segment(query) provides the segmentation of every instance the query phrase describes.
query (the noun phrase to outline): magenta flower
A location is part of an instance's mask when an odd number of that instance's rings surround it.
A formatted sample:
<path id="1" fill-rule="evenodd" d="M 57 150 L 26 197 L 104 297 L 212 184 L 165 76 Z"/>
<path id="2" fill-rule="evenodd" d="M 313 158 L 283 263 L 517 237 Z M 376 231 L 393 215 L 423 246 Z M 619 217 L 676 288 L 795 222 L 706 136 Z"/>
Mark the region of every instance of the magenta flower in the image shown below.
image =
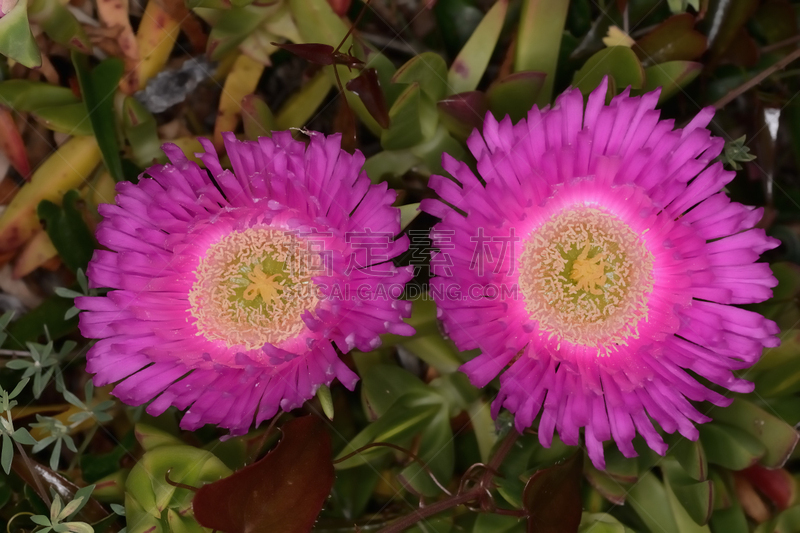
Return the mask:
<path id="1" fill-rule="evenodd" d="M 566 444 L 577 445 L 582 427 L 589 456 L 598 468 L 604 468 L 603 442 L 613 438 L 626 458 L 636 456 L 632 441 L 638 431 L 652 449 L 663 455 L 667 447 L 652 421 L 666 431 L 697 440 L 696 424 L 710 420 L 687 400 L 727 405 L 731 400 L 697 380 L 696 376 L 734 392 L 750 392 L 754 386 L 731 372 L 754 364 L 765 346 L 778 346 L 777 325 L 758 314 L 729 305 L 759 302 L 769 298 L 776 282 L 767 263 L 756 263 L 761 253 L 779 244 L 755 226 L 763 212 L 731 201 L 720 189 L 735 176 L 714 160 L 725 144 L 706 129 L 714 110 L 706 107 L 684 129 L 674 129 L 673 120 L 659 120 L 658 91 L 634 98 L 626 91 L 605 105 L 607 81 L 584 101 L 580 91 L 570 90 L 561 95 L 552 109 L 534 109 L 515 126 L 507 117 L 499 123 L 488 114 L 481 134 L 476 131 L 467 141 L 482 179 L 477 178 L 466 164 L 445 156 L 444 167 L 456 180 L 434 175 L 429 183 L 444 201 L 426 200 L 421 208 L 442 219 L 431 233 L 438 252 L 432 256 L 432 288 L 446 332 L 461 349 L 479 349 L 482 353 L 461 368 L 477 386 L 484 386 L 500 372 L 500 391 L 492 406 L 495 417 L 503 406 L 515 414 L 515 427 L 522 432 L 541 413 L 537 434 L 542 445 L 549 447 L 555 429 Z"/>
<path id="2" fill-rule="evenodd" d="M 87 370 L 94 373 L 96 386 L 119 381 L 113 393 L 126 403 L 137 405 L 151 401 L 146 411 L 157 416 L 170 406 L 188 410 L 180 425 L 188 430 L 213 423 L 239 434 L 275 415 L 279 407 L 288 410 L 298 407 L 336 377 L 351 390 L 358 378 L 339 358 L 333 342 L 340 351 L 375 349 L 381 333 L 411 334 L 414 330 L 401 320 L 410 313 L 410 303 L 397 300 L 412 272 L 394 267 L 390 259 L 408 249 L 408 238 L 393 239 L 400 231 L 399 210 L 391 206 L 396 196 L 385 184 L 373 185 L 361 168 L 365 159 L 359 151 L 352 156 L 340 149 L 340 136 L 313 135 L 308 147 L 285 132 L 276 132 L 273 137 L 242 143 L 228 133 L 224 143 L 234 171 L 223 170 L 210 142 L 201 139 L 206 152 L 198 155 L 214 178 L 169 143 L 162 147 L 173 163 L 149 168 L 150 179 L 118 184 L 117 204 L 99 207 L 105 219 L 96 230 L 99 242 L 110 250 L 97 250 L 87 270 L 91 286 L 112 288 L 107 296 L 77 298 L 82 335 L 100 339 L 87 354 Z"/>

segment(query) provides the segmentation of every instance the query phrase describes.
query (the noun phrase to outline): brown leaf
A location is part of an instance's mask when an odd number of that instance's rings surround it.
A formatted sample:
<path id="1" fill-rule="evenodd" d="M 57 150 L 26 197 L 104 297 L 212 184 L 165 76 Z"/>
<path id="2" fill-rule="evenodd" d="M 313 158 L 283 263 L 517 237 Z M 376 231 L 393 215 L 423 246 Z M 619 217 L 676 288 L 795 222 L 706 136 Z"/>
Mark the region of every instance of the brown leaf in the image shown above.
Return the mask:
<path id="1" fill-rule="evenodd" d="M 583 471 L 583 453 L 579 451 L 569 459 L 559 465 L 537 471 L 528 481 L 523 492 L 523 506 L 528 515 L 527 532 L 532 533 L 576 533 L 580 524 L 582 509 L 581 486 Z"/>
<path id="2" fill-rule="evenodd" d="M 377 75 L 377 71 L 373 68 L 369 68 L 362 71 L 360 75 L 347 82 L 346 88 L 358 96 L 364 104 L 367 110 L 383 129 L 388 129 L 390 125 L 390 120 L 387 108 L 385 97 L 380 85 Z"/>
<path id="3" fill-rule="evenodd" d="M 364 64 L 361 60 L 343 52 L 337 52 L 332 46 L 324 44 L 316 43 L 295 44 L 289 43 L 278 43 L 272 42 L 270 44 L 286 50 L 312 63 L 319 65 L 343 65 L 354 68 L 363 68 Z"/>
<path id="4" fill-rule="evenodd" d="M 289 421 L 281 427 L 283 437 L 277 446 L 261 460 L 238 471 L 224 479 L 201 487 L 194 496 L 193 507 L 195 518 L 202 526 L 227 533 L 240 533 L 262 531 L 280 531 L 284 533 L 307 533 L 311 528 L 334 482 L 334 471 L 331 459 L 331 438 L 320 418 L 312 415 Z"/>
<path id="5" fill-rule="evenodd" d="M 357 140 L 357 134 L 355 116 L 346 99 L 345 94 L 340 94 L 338 100 L 338 108 L 333 123 L 333 130 L 342 134 L 341 147 L 349 153 L 353 154 L 358 145 Z"/>
<path id="6" fill-rule="evenodd" d="M 707 38 L 701 33 L 694 29 L 695 19 L 691 14 L 683 13 L 667 19 L 635 43 L 632 48 L 645 67 L 669 61 L 684 60 L 690 61 L 699 58 L 707 49 Z"/>

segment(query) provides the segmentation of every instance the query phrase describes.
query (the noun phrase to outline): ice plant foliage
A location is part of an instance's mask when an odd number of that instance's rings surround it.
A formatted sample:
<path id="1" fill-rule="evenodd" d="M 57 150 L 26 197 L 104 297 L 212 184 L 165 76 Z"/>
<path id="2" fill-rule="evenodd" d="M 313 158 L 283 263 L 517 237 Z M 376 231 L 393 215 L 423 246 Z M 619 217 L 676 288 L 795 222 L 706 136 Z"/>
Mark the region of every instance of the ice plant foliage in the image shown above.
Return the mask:
<path id="1" fill-rule="evenodd" d="M 446 331 L 461 349 L 479 349 L 482 353 L 462 367 L 476 385 L 483 386 L 500 373 L 500 391 L 492 406 L 495 417 L 503 406 L 515 414 L 516 429 L 523 431 L 540 415 L 537 434 L 544 447 L 551 444 L 555 429 L 566 444 L 578 445 L 581 427 L 590 458 L 597 467 L 604 468 L 603 442 L 613 439 L 627 458 L 636 455 L 632 442 L 637 432 L 661 455 L 667 447 L 652 421 L 669 433 L 677 432 L 692 440 L 699 438 L 695 424 L 710 420 L 688 400 L 726 406 L 730 401 L 714 385 L 736 392 L 750 392 L 754 386 L 731 372 L 754 364 L 765 347 L 778 345 L 776 323 L 733 305 L 764 301 L 777 283 L 766 263 L 756 263 L 761 253 L 779 244 L 755 226 L 763 212 L 731 201 L 720 189 L 735 176 L 716 159 L 725 143 L 705 129 L 714 114 L 712 108 L 703 109 L 684 129 L 675 129 L 673 120 L 659 120 L 658 91 L 632 98 L 627 90 L 606 104 L 606 81 L 585 100 L 578 90 L 568 90 L 551 109 L 534 109 L 514 126 L 508 118 L 498 123 L 488 114 L 481 134 L 476 131 L 467 141 L 481 177 L 477 178 L 466 164 L 445 156 L 444 167 L 455 179 L 434 175 L 429 183 L 443 201 L 425 200 L 422 209 L 442 219 L 431 235 L 438 250 L 433 256 L 431 289 Z"/>
<path id="2" fill-rule="evenodd" d="M 188 409 L 181 426 L 192 430 L 210 422 L 240 434 L 278 412 L 298 407 L 323 384 L 329 385 L 335 377 L 352 390 L 358 377 L 339 359 L 336 350 L 375 349 L 382 333 L 410 334 L 414 331 L 401 320 L 410 313 L 409 303 L 397 299 L 412 272 L 394 267 L 390 259 L 408 249 L 408 238 L 394 239 L 400 233 L 399 210 L 391 206 L 396 196 L 385 184 L 373 185 L 361 169 L 365 157 L 340 150 L 340 136 L 312 135 L 309 145 L 293 139 L 288 132 L 276 132 L 272 137 L 244 143 L 227 134 L 224 144 L 233 169 L 224 171 L 210 142 L 201 139 L 206 152 L 197 155 L 214 178 L 169 143 L 163 147 L 172 164 L 152 166 L 137 184 L 119 183 L 116 204 L 99 207 L 104 219 L 96 231 L 99 242 L 109 250 L 97 250 L 87 270 L 91 286 L 112 288 L 105 297 L 77 297 L 81 330 L 85 337 L 100 339 L 87 354 L 87 366 L 97 386 L 120 381 L 113 393 L 126 403 L 137 405 L 152 400 L 146 410 L 155 416 L 171 406 Z"/>

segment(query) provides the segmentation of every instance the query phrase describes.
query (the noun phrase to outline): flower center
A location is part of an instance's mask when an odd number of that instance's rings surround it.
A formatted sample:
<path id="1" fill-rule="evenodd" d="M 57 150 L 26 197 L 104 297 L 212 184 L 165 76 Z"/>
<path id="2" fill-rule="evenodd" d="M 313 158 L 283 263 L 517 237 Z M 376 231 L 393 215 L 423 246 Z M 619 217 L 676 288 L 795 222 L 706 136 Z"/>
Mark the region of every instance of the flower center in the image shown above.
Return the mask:
<path id="1" fill-rule="evenodd" d="M 210 246 L 195 272 L 196 280 L 189 293 L 190 311 L 196 322 L 199 334 L 210 340 L 223 340 L 228 347 L 243 346 L 247 349 L 261 348 L 265 343 L 276 344 L 299 333 L 305 326 L 301 316 L 307 310 L 313 311 L 318 303 L 311 278 L 309 255 L 302 241 L 292 234 L 272 228 L 259 227 L 232 232 Z"/>
<path id="2" fill-rule="evenodd" d="M 626 345 L 629 339 L 639 338 L 639 322 L 648 318 L 647 300 L 653 288 L 653 257 L 638 234 L 616 216 L 593 207 L 575 206 L 560 211 L 534 230 L 523 243 L 523 251 L 519 259 L 520 287 L 529 315 L 538 322 L 542 331 L 563 341 L 598 348 L 599 355 L 608 355 L 616 345 Z"/>

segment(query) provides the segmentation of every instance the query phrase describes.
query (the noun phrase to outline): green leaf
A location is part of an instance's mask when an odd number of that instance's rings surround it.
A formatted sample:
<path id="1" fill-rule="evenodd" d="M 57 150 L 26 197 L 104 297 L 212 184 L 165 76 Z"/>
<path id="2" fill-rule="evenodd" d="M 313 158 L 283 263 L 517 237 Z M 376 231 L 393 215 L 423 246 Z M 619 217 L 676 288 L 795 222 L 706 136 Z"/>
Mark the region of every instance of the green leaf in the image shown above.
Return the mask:
<path id="1" fill-rule="evenodd" d="M 69 88 L 57 86 L 48 83 L 17 79 L 0 82 L 0 103 L 20 112 L 28 112 L 47 107 L 78 103 L 80 101 Z"/>
<path id="2" fill-rule="evenodd" d="M 672 511 L 665 487 L 652 472 L 645 472 L 629 491 L 626 501 L 634 510 L 650 531 L 661 532 L 679 532 L 678 527 Z"/>
<path id="3" fill-rule="evenodd" d="M 53 131 L 73 135 L 90 136 L 94 134 L 89 116 L 86 109 L 86 105 L 82 102 L 61 105 L 55 106 L 38 108 L 31 114 L 47 128 Z"/>
<path id="4" fill-rule="evenodd" d="M 578 532 L 583 533 L 634 533 L 630 530 L 612 516 L 606 513 L 585 513 L 584 511 Z"/>
<path id="5" fill-rule="evenodd" d="M 442 100 L 447 92 L 447 69 L 445 61 L 439 54 L 432 52 L 423 52 L 408 61 L 396 71 L 391 80 L 393 83 L 404 84 L 418 83 L 422 91 L 434 101 Z"/>
<path id="6" fill-rule="evenodd" d="M 29 0 L 29 14 L 31 22 L 41 27 L 52 40 L 75 51 L 88 54 L 92 54 L 92 45 L 82 26 L 73 13 L 67 7 L 57 0 Z"/>
<path id="7" fill-rule="evenodd" d="M 85 222 L 80 208 L 84 203 L 78 191 L 74 189 L 66 192 L 63 199 L 63 205 L 59 206 L 48 200 L 42 200 L 37 209 L 37 214 L 44 223 L 45 229 L 52 242 L 66 266 L 74 272 L 80 268 L 85 269 L 93 255 L 95 247 L 95 239 Z"/>
<path id="8" fill-rule="evenodd" d="M 458 350 L 453 346 L 452 342 L 445 339 L 437 333 L 436 335 L 428 335 L 411 338 L 401 344 L 402 346 L 434 368 L 442 374 L 449 374 L 457 371 L 463 362 L 458 356 Z"/>
<path id="9" fill-rule="evenodd" d="M 12 433 L 12 438 L 17 442 L 21 444 L 30 445 L 35 445 L 37 442 L 30 434 L 26 428 L 17 428 L 13 434 Z"/>
<path id="10" fill-rule="evenodd" d="M 23 0 L 19 0 L 11 10 L 0 19 L 0 53 L 20 63 L 29 68 L 39 67 L 41 63 L 40 53 L 30 29 L 27 12 L 28 2 Z"/>
<path id="11" fill-rule="evenodd" d="M 395 365 L 384 365 L 380 364 L 371 367 L 362 372 L 362 392 L 372 418 L 378 418 L 382 416 L 399 400 L 407 394 L 412 394 L 420 398 L 428 396 L 431 403 L 440 403 L 444 400 L 434 391 L 411 373 Z"/>
<path id="12" fill-rule="evenodd" d="M 349 454 L 370 443 L 385 442 L 400 445 L 406 444 L 413 437 L 427 427 L 441 409 L 440 405 L 418 404 L 419 399 L 413 395 L 407 394 L 394 403 L 378 420 L 370 424 L 352 439 L 338 455 L 337 460 Z M 346 469 L 361 465 L 387 452 L 388 448 L 374 448 L 365 451 L 336 464 L 337 470 Z"/>
<path id="13" fill-rule="evenodd" d="M 246 138 L 250 140 L 256 140 L 260 137 L 270 137 L 273 130 L 277 129 L 272 111 L 263 99 L 255 95 L 247 95 L 241 101 L 243 126 Z"/>
<path id="14" fill-rule="evenodd" d="M 702 71 L 703 64 L 689 61 L 672 61 L 651 66 L 644 70 L 645 82 L 642 92 L 649 92 L 659 87 L 662 87 L 658 103 L 661 104 L 676 94 L 684 87 L 691 83 Z"/>
<path id="15" fill-rule="evenodd" d="M 705 454 L 700 440 L 695 441 L 691 441 L 678 434 L 675 434 L 667 436 L 667 443 L 670 445 L 668 454 L 676 459 L 690 477 L 698 481 L 704 481 L 708 473 L 708 467 Z"/>
<path id="16" fill-rule="evenodd" d="M 329 420 L 333 420 L 334 416 L 334 407 L 329 387 L 323 384 L 317 390 L 316 396 L 319 400 L 323 410 L 326 416 Z"/>
<path id="17" fill-rule="evenodd" d="M 758 440 L 741 429 L 716 421 L 708 424 L 704 424 L 699 427 L 701 441 L 709 462 L 734 470 L 741 470 L 756 463 L 766 453 L 766 449 Z"/>
<path id="18" fill-rule="evenodd" d="M 471 533 L 520 533 L 524 531 L 524 523 L 518 518 L 489 513 L 480 513 L 476 519 Z"/>
<path id="19" fill-rule="evenodd" d="M 762 465 L 768 468 L 778 468 L 782 466 L 791 454 L 800 439 L 800 434 L 789 424 L 747 401 L 741 398 L 736 398 L 732 404 L 726 408 L 715 407 L 708 414 L 717 421 L 723 422 L 746 432 L 760 441 L 766 448 L 766 452 L 761 461 Z"/>
<path id="20" fill-rule="evenodd" d="M 421 89 L 419 83 L 413 83 L 399 96 L 389 111 L 389 115 L 391 123 L 389 128 L 381 132 L 381 144 L 385 150 L 398 150 L 411 147 L 420 144 L 429 139 L 434 135 L 438 121 L 438 112 L 434 103 Z"/>
<path id="21" fill-rule="evenodd" d="M 540 107 L 551 102 L 556 71 L 558 65 L 559 53 L 569 5 L 569 0 L 524 0 L 522 9 L 519 29 L 517 37 L 514 68 L 515 72 L 526 71 L 533 71 L 540 72 L 546 75 L 544 84 L 536 102 Z"/>
<path id="22" fill-rule="evenodd" d="M 25 342 L 35 341 L 43 336 L 45 326 L 54 340 L 58 339 L 76 329 L 78 324 L 77 317 L 69 320 L 64 320 L 65 312 L 73 306 L 72 302 L 57 295 L 52 295 L 36 308 L 23 316 L 8 327 L 8 338 L 3 346 L 9 349 L 25 349 Z"/>
<path id="23" fill-rule="evenodd" d="M 280 8 L 280 2 L 267 6 L 241 6 L 221 12 L 209 35 L 207 47 L 207 52 L 211 61 L 218 61 L 238 46 L 270 16 Z"/>
<path id="24" fill-rule="evenodd" d="M 117 138 L 116 117 L 114 110 L 114 95 L 124 72 L 123 62 L 117 58 L 110 58 L 103 61 L 90 71 L 87 56 L 73 51 L 72 60 L 75 67 L 85 105 L 89 113 L 90 121 L 108 171 L 117 182 L 124 180 L 119 143 Z"/>
<path id="25" fill-rule="evenodd" d="M 2 450 L 0 453 L 0 465 L 5 473 L 8 474 L 10 470 L 13 457 L 14 450 L 14 446 L 12 442 L 11 437 L 6 433 L 2 433 Z"/>
<path id="26" fill-rule="evenodd" d="M 132 97 L 126 97 L 123 104 L 123 130 L 126 138 L 131 147 L 132 159 L 141 169 L 153 164 L 155 160 L 160 160 L 163 156 L 161 149 L 161 141 L 158 134 L 156 118 L 138 101 Z"/>
<path id="27" fill-rule="evenodd" d="M 581 69 L 574 75 L 572 85 L 580 89 L 583 94 L 587 95 L 600 85 L 604 76 L 608 76 L 613 79 L 616 89 L 621 90 L 629 86 L 633 89 L 641 89 L 644 83 L 644 69 L 635 54 L 630 48 L 623 46 L 615 46 L 601 50 L 588 59 Z"/>
<path id="28" fill-rule="evenodd" d="M 420 436 L 417 455 L 427 466 L 436 478 L 442 485 L 446 486 L 452 476 L 455 462 L 455 451 L 453 443 L 453 434 L 447 409 L 442 408 L 423 431 Z M 441 494 L 441 490 L 419 463 L 413 462 L 398 474 L 420 493 L 430 497 L 434 497 Z"/>
<path id="29" fill-rule="evenodd" d="M 494 3 L 453 62 L 447 74 L 447 94 L 456 94 L 475 90 L 484 74 L 499 38 L 503 25 L 508 7 L 508 0 L 499 0 Z M 437 101 L 445 95 L 433 99 Z"/>
<path id="30" fill-rule="evenodd" d="M 275 118 L 275 126 L 279 131 L 295 127 L 303 127 L 314 115 L 330 91 L 332 84 L 329 78 L 324 72 L 320 72 L 294 93 L 282 107 Z"/>
<path id="31" fill-rule="evenodd" d="M 533 107 L 546 79 L 546 75 L 540 72 L 523 71 L 512 74 L 492 84 L 487 92 L 488 106 L 497 120 L 502 120 L 507 114 L 514 123 L 527 116 L 528 111 Z"/>
<path id="32" fill-rule="evenodd" d="M 696 524 L 703 525 L 707 523 L 712 513 L 714 497 L 713 490 L 713 484 L 710 480 L 697 482 L 689 476 L 680 464 L 673 458 L 667 458 L 663 459 L 660 465 L 664 476 L 665 484 L 673 493 L 676 499 Z"/>

